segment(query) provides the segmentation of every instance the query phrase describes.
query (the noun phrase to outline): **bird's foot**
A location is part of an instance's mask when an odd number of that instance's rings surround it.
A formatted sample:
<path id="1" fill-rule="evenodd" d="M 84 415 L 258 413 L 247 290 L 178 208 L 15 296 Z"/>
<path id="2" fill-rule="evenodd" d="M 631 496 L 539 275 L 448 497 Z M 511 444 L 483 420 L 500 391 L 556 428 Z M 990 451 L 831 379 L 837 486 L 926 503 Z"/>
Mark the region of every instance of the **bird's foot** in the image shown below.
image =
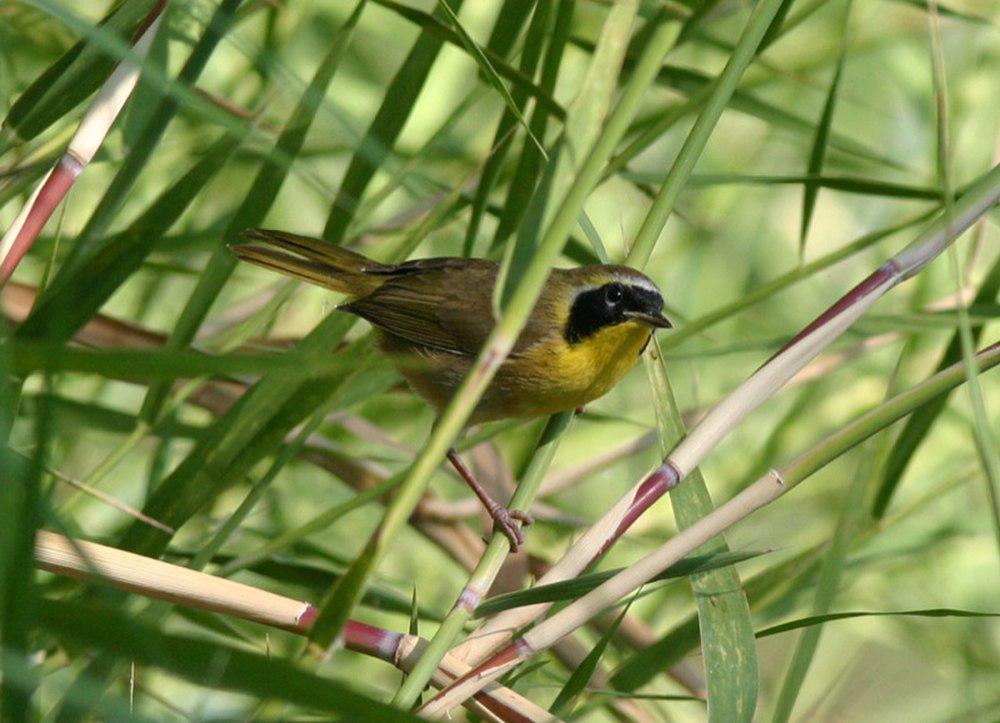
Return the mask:
<path id="1" fill-rule="evenodd" d="M 524 544 L 524 536 L 520 526 L 529 527 L 534 521 L 531 515 L 521 510 L 513 510 L 497 505 L 488 511 L 494 522 L 494 531 L 498 530 L 506 536 L 510 544 L 511 552 L 517 552 L 520 545 Z"/>

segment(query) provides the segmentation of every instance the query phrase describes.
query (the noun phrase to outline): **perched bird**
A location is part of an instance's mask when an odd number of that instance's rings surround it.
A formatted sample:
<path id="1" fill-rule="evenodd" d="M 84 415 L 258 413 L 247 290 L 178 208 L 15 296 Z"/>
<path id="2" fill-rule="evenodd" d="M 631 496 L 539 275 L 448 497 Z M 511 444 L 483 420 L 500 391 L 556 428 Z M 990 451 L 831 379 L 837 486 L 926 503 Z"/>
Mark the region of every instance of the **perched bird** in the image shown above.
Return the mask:
<path id="1" fill-rule="evenodd" d="M 421 259 L 397 264 L 383 264 L 322 240 L 271 230 L 247 230 L 243 236 L 258 245 L 233 245 L 232 250 L 240 259 L 348 295 L 351 300 L 337 308 L 365 319 L 374 325 L 378 347 L 394 361 L 415 392 L 441 412 L 464 379 L 494 325 L 493 291 L 500 267 L 489 260 L 449 257 Z M 662 313 L 663 297 L 654 283 L 641 272 L 621 265 L 592 265 L 573 269 L 554 269 L 513 349 L 500 368 L 472 414 L 469 424 L 507 418 L 527 418 L 575 409 L 605 394 L 630 370 L 649 341 L 654 329 L 672 326 Z M 447 456 L 515 548 L 524 540 L 514 519 L 530 525 L 531 518 L 522 511 L 506 509 L 491 498 L 452 449 Z"/>

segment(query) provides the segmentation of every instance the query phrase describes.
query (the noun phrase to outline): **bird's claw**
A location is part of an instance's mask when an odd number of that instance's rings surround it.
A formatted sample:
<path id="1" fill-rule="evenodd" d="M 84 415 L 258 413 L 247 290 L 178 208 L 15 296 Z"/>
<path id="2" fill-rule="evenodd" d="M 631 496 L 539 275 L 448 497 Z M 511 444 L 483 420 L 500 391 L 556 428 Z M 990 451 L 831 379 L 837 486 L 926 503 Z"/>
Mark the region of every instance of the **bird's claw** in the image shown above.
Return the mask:
<path id="1" fill-rule="evenodd" d="M 520 522 L 524 527 L 533 524 L 533 517 L 526 512 L 519 510 L 513 510 L 502 507 L 498 507 L 490 512 L 494 522 L 494 530 L 498 530 L 504 534 L 509 541 L 512 552 L 517 552 L 519 546 L 524 543 L 524 535 L 516 522 Z"/>

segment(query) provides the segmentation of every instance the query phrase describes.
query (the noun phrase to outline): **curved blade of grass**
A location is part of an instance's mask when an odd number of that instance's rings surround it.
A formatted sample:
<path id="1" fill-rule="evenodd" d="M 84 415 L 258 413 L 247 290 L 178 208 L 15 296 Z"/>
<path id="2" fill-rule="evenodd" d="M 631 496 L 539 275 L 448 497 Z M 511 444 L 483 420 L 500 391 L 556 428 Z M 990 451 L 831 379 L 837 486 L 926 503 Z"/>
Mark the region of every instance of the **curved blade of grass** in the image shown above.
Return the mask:
<path id="1" fill-rule="evenodd" d="M 449 5 L 447 0 L 438 0 L 437 6 L 442 10 L 467 51 L 479 67 L 482 74 L 497 91 L 503 100 L 507 109 L 525 130 L 528 136 L 540 151 L 544 149 L 539 139 L 535 137 L 521 112 L 520 106 L 513 97 L 482 50 L 471 37 L 462 25 L 453 9 Z"/>
<path id="2" fill-rule="evenodd" d="M 1000 617 L 1000 612 L 985 612 L 946 608 L 894 611 L 847 611 L 803 618 L 772 626 L 757 632 L 756 637 L 761 638 L 815 625 L 821 625 L 832 621 L 862 617 L 921 617 L 944 618 L 950 617 L 965 618 L 991 618 Z"/>
<path id="3" fill-rule="evenodd" d="M 344 684 L 303 671 L 288 662 L 272 656 L 252 653 L 217 642 L 163 633 L 156 629 L 136 622 L 114 607 L 46 600 L 39 612 L 41 626 L 52 635 L 79 645 L 98 648 L 122 657 L 161 669 L 197 684 L 212 683 L 213 688 L 242 692 L 263 699 L 281 700 L 310 709 L 371 721 L 416 721 L 415 717 L 359 694 Z"/>
<path id="4" fill-rule="evenodd" d="M 481 619 L 509 609 L 545 602 L 557 602 L 576 599 L 598 586 L 618 573 L 623 567 L 587 574 L 568 580 L 529 588 L 499 595 L 487 599 L 476 608 L 474 616 Z M 671 566 L 654 578 L 652 582 L 680 578 L 730 566 L 743 561 L 754 558 L 765 553 L 757 551 L 729 551 L 689 556 Z"/>
<path id="5" fill-rule="evenodd" d="M 850 12 L 850 0 L 848 0 L 844 10 L 844 28 L 840 51 L 834 73 L 820 117 L 817 124 L 806 172 L 808 176 L 818 176 L 822 174 L 839 87 L 845 63 Z M 814 183 L 807 183 L 803 190 L 803 203 L 800 229 L 799 248 L 800 259 L 804 257 L 807 237 L 819 189 Z"/>
<path id="6" fill-rule="evenodd" d="M 548 112 L 563 119 L 567 113 L 550 92 L 537 85 L 528 77 L 519 70 L 508 64 L 503 58 L 487 48 L 484 52 L 497 74 L 511 82 L 516 87 L 522 88 L 541 105 L 545 106 Z M 379 5 L 391 10 L 423 30 L 448 43 L 464 51 L 466 50 L 458 34 L 449 27 L 437 13 L 432 15 L 392 0 L 371 0 Z M 453 10 L 459 10 L 456 6 Z"/>
<path id="7" fill-rule="evenodd" d="M 323 232 L 323 237 L 334 243 L 341 242 L 370 182 L 389 154 L 413 108 L 443 44 L 443 40 L 431 31 L 423 29 L 385 92 L 383 102 L 372 121 L 351 160 L 334 201 Z M 456 9 L 461 8 L 462 0 L 454 0 Z M 435 15 L 445 16 L 439 7 Z"/>
<path id="8" fill-rule="evenodd" d="M 577 702 L 586 689 L 589 682 L 597 668 L 608 645 L 616 633 L 621 623 L 631 606 L 631 600 L 616 618 L 589 652 L 579 666 L 574 669 L 549 708 L 550 713 L 561 718 L 571 714 Z"/>
<path id="9" fill-rule="evenodd" d="M 709 719 L 713 721 L 748 720 L 753 717 L 758 693 L 757 653 L 748 603 L 735 567 L 729 566 L 721 569 L 692 574 L 689 581 L 698 607 L 702 646 L 708 691 Z M 687 433 L 667 376 L 664 362 L 655 338 L 651 342 L 651 350 L 645 357 L 656 413 L 658 431 L 663 454 L 667 454 Z M 686 482 L 671 491 L 670 497 L 678 527 L 682 530 L 689 527 L 713 510 L 714 506 L 701 471 L 696 468 L 690 474 Z M 696 550 L 699 554 L 724 555 L 730 552 L 724 536 L 720 535 Z"/>
<path id="10" fill-rule="evenodd" d="M 730 184 L 773 185 L 800 184 L 817 188 L 825 188 L 868 196 L 882 196 L 894 198 L 940 201 L 940 193 L 938 189 L 850 176 L 818 175 L 782 175 L 778 176 L 733 174 L 719 174 L 703 175 L 693 174 L 689 183 L 689 187 L 701 187 Z M 657 181 L 658 177 L 647 174 L 629 173 L 621 174 L 626 178 L 648 183 Z"/>

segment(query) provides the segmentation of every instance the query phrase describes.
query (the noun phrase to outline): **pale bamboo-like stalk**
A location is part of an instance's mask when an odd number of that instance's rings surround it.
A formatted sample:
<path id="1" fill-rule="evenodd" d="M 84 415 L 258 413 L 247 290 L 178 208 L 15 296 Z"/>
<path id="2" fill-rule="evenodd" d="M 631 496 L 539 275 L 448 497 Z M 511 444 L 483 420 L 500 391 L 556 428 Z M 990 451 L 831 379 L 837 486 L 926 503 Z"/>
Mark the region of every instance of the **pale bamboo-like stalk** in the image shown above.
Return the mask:
<path id="1" fill-rule="evenodd" d="M 844 453 L 933 398 L 961 384 L 966 378 L 966 364 L 959 362 L 864 414 L 779 468 L 773 468 L 730 500 L 676 535 L 660 547 L 529 631 L 427 703 L 420 712 L 427 717 L 437 718 L 528 658 L 542 651 L 642 585 L 698 547 L 776 499 Z M 1000 364 L 1000 343 L 995 343 L 975 356 L 982 373 Z"/>
<path id="2" fill-rule="evenodd" d="M 10 277 L 78 176 L 94 157 L 135 87 L 141 74 L 141 65 L 151 46 L 159 25 L 165 0 L 160 0 L 145 18 L 133 46 L 134 57 L 125 58 L 115 69 L 104 84 L 83 117 L 66 150 L 57 164 L 40 182 L 0 241 L 0 285 Z"/>
<path id="3" fill-rule="evenodd" d="M 41 529 L 36 535 L 35 558 L 39 567 L 50 572 L 79 579 L 95 576 L 119 588 L 148 597 L 233 616 L 304 635 L 316 619 L 317 610 L 311 603 L 293 599 L 230 580 L 103 545 L 73 539 Z M 346 648 L 383 660 L 408 673 L 412 670 L 427 642 L 417 636 L 398 633 L 352 620 L 345 626 L 343 640 Z M 497 686 L 474 699 L 470 708 L 491 721 L 553 721 L 551 714 L 509 689 Z M 446 656 L 433 674 L 432 683 L 437 687 L 443 687 L 468 672 L 470 666 L 451 656 Z"/>
<path id="4" fill-rule="evenodd" d="M 682 480 L 730 431 L 803 368 L 891 288 L 919 272 L 953 240 L 1000 200 L 1000 164 L 981 177 L 957 202 L 952 219 L 939 218 L 913 241 L 831 306 L 709 412 L 652 472 L 634 486 L 599 520 L 595 523 L 537 584 L 548 584 L 575 577 L 596 560 L 657 500 Z M 504 612 L 488 621 L 453 652 L 473 665 L 506 643 L 516 631 L 543 615 L 552 604 L 540 603 Z"/>

